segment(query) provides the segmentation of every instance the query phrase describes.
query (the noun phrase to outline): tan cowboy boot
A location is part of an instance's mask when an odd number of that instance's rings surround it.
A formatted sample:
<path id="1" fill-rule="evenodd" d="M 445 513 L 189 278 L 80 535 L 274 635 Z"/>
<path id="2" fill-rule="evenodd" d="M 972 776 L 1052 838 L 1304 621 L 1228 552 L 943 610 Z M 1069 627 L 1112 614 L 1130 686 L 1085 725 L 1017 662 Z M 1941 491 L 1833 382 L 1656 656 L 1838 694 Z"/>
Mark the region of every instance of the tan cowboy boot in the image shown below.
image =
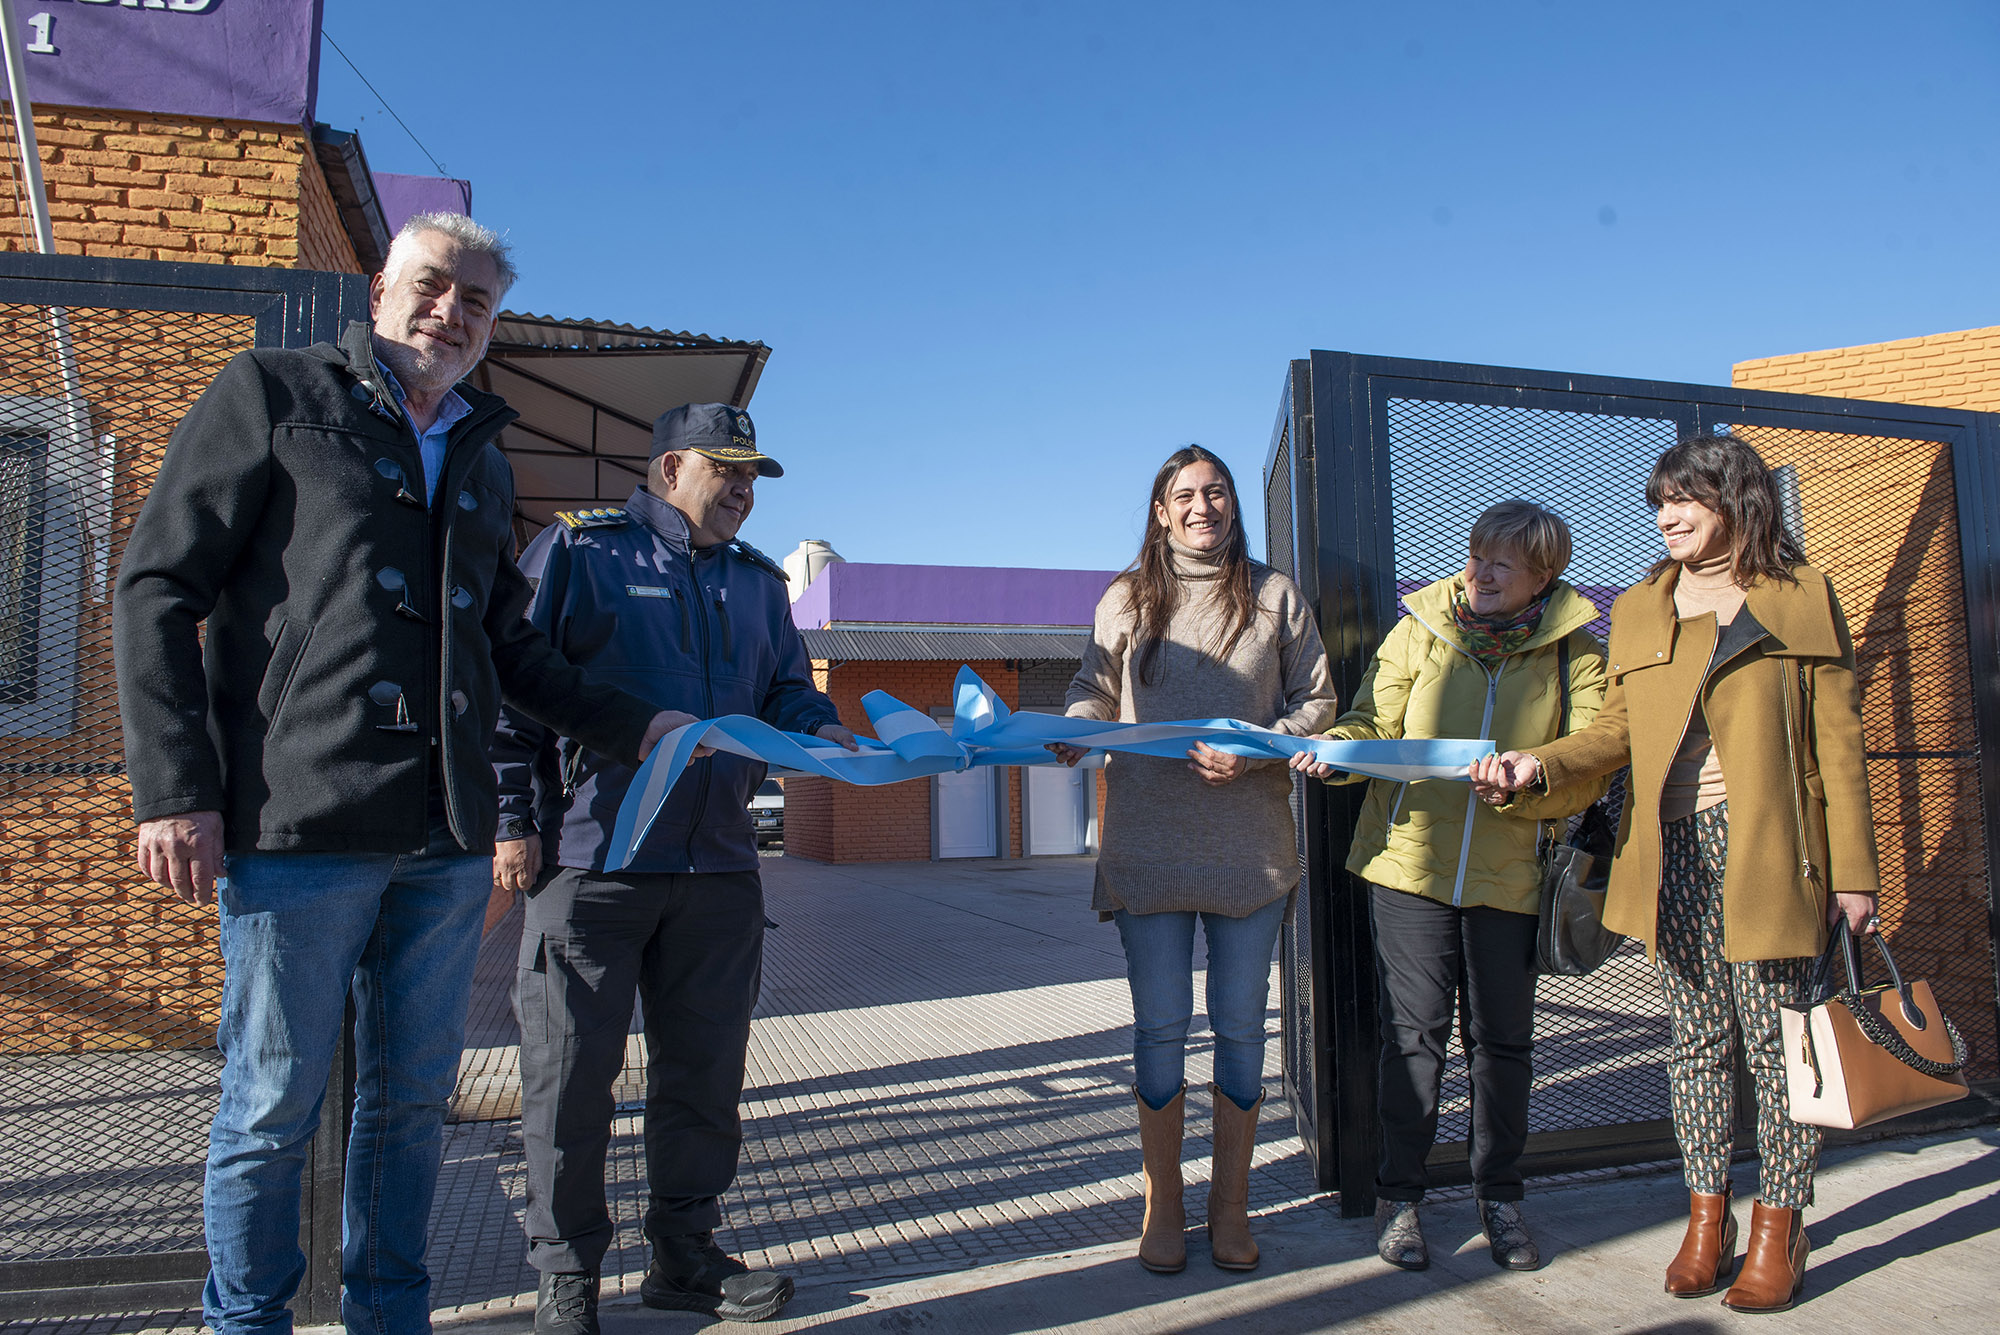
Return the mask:
<path id="1" fill-rule="evenodd" d="M 1676 1297 L 1689 1298 L 1704 1296 L 1718 1291 L 1734 1266 L 1737 1228 L 1731 1208 L 1731 1196 L 1727 1187 L 1722 1194 L 1690 1192 L 1690 1215 L 1682 1245 L 1666 1273 L 1665 1292 Z"/>
<path id="2" fill-rule="evenodd" d="M 1185 1268 L 1186 1251 L 1181 1158 L 1185 1102 L 1185 1085 L 1164 1108 L 1153 1110 L 1135 1092 L 1141 1132 L 1145 1213 L 1138 1257 L 1144 1267 L 1156 1273 L 1177 1273 Z"/>
<path id="3" fill-rule="evenodd" d="M 1218 1086 L 1210 1084 L 1213 1104 L 1213 1154 L 1207 1223 L 1213 1263 L 1220 1268 L 1243 1272 L 1257 1268 L 1259 1248 L 1250 1234 L 1247 1217 L 1248 1174 L 1255 1143 L 1262 1093 L 1249 1109 L 1240 1109 Z"/>
<path id="4" fill-rule="evenodd" d="M 1801 1210 L 1768 1206 L 1760 1200 L 1753 1205 L 1749 1239 L 1741 1273 L 1722 1301 L 1725 1306 L 1740 1312 L 1785 1311 L 1792 1307 L 1802 1289 L 1809 1244 L 1803 1229 Z"/>

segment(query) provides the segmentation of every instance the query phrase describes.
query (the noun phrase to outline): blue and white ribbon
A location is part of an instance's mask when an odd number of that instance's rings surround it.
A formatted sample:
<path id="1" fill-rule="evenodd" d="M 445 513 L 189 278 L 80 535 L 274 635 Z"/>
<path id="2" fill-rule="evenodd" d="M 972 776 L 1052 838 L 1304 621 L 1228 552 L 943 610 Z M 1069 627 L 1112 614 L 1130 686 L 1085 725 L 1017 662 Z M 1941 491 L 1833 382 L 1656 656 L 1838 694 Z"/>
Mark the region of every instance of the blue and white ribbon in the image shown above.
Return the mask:
<path id="1" fill-rule="evenodd" d="M 732 715 L 689 724 L 665 736 L 640 768 L 621 805 L 612 834 L 607 870 L 620 870 L 632 863 L 673 787 L 699 745 L 765 762 L 776 775 L 815 775 L 860 785 L 881 785 L 985 766 L 1024 766 L 1061 763 L 1044 747 L 1058 742 L 1081 750 L 1181 757 L 1198 741 L 1229 754 L 1281 761 L 1306 750 L 1338 770 L 1401 782 L 1435 779 L 1465 780 L 1469 764 L 1494 750 L 1489 740 L 1343 741 L 1297 736 L 1225 718 L 1130 725 L 1010 710 L 970 667 L 961 667 L 955 683 L 953 716 L 948 731 L 923 713 L 880 691 L 869 692 L 861 702 L 880 740 L 857 738 L 858 753 L 808 735 L 782 731 L 752 716 Z"/>

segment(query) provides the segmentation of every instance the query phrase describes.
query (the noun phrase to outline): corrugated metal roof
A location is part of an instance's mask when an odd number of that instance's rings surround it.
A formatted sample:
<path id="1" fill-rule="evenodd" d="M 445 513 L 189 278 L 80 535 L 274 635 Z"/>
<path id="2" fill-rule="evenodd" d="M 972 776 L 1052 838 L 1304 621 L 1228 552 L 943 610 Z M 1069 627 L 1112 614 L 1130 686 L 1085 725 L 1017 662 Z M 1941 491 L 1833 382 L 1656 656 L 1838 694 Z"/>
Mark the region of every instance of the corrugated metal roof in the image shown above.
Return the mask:
<path id="1" fill-rule="evenodd" d="M 766 346 L 761 343 L 722 339 L 704 334 L 658 330 L 605 320 L 556 318 L 527 313 L 501 312 L 490 341 L 495 351 L 597 352 L 612 351 L 649 351 L 667 349 L 748 349 Z"/>
<path id="2" fill-rule="evenodd" d="M 498 443 L 514 468 L 523 542 L 558 511 L 623 502 L 645 476 L 653 420 L 665 410 L 688 402 L 724 402 L 747 407 L 771 350 L 762 343 L 724 340 L 701 334 L 657 330 L 603 320 L 567 320 L 503 311 L 474 383 L 505 398 L 521 417 L 501 433 Z"/>
<path id="3" fill-rule="evenodd" d="M 1090 631 L 1080 628 L 1073 632 L 1047 631 L 967 631 L 931 628 L 904 630 L 859 630 L 834 627 L 800 630 L 809 657 L 822 660 L 919 661 L 1021 659 L 1055 659 L 1080 660 L 1089 642 Z"/>

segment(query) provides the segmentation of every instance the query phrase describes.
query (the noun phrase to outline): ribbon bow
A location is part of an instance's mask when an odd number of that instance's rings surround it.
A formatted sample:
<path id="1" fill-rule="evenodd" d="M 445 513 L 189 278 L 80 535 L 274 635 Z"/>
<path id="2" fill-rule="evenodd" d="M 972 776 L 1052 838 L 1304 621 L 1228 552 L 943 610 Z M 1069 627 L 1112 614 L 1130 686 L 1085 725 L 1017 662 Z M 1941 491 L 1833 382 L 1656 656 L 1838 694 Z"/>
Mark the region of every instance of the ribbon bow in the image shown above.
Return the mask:
<path id="1" fill-rule="evenodd" d="M 861 702 L 880 740 L 857 738 L 858 753 L 807 735 L 783 731 L 751 716 L 731 715 L 689 724 L 667 735 L 640 768 L 621 805 L 612 833 L 607 870 L 619 871 L 630 864 L 698 745 L 764 762 L 777 776 L 815 775 L 858 785 L 883 785 L 988 765 L 1024 766 L 1060 763 L 1044 747 L 1057 742 L 1092 753 L 1109 752 L 1179 757 L 1198 741 L 1230 754 L 1283 761 L 1303 751 L 1340 770 L 1406 783 L 1429 779 L 1465 779 L 1470 763 L 1494 750 L 1488 740 L 1343 741 L 1297 736 L 1227 718 L 1127 724 L 1010 710 L 969 666 L 960 668 L 954 686 L 954 710 L 948 731 L 922 712 L 881 691 L 870 691 Z"/>

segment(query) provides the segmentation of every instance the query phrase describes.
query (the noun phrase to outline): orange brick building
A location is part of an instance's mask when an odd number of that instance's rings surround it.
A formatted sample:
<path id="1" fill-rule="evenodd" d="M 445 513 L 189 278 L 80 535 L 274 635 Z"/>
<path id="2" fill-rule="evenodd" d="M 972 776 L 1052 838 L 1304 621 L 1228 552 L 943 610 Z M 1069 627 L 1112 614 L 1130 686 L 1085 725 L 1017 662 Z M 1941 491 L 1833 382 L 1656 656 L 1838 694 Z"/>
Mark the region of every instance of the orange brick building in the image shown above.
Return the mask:
<path id="1" fill-rule="evenodd" d="M 2000 326 L 1936 334 L 1887 342 L 1747 360 L 1733 365 L 1732 383 L 1737 387 L 1987 411 L 2000 411 Z"/>
<path id="2" fill-rule="evenodd" d="M 232 354 L 257 342 L 257 319 L 246 315 L 72 307 L 58 325 L 47 301 L 0 303 L 0 777 L 0 1056 L 210 1045 L 221 980 L 212 909 L 184 905 L 137 874 L 110 651 L 109 579 L 175 425 Z M 27 90 L 56 254 L 90 260 L 303 269 L 356 276 L 379 268 L 394 228 L 416 207 L 470 207 L 466 182 L 373 175 L 357 137 L 311 120 L 319 6 L 290 0 L 230 0 L 231 26 L 207 12 L 62 5 L 46 52 L 29 46 Z M 652 416 L 681 401 L 749 402 L 768 352 L 764 346 L 602 322 L 504 314 L 477 379 L 524 413 L 502 440 L 522 484 L 518 525 L 525 539 L 555 509 L 624 498 L 642 472 Z M 34 251 L 18 148 L 0 154 L 0 252 Z M 590 384 L 603 353 L 616 354 L 616 383 Z M 258 120 L 201 113 L 222 107 L 264 106 Z M 18 146 L 11 100 L 0 114 L 0 132 Z M 82 412 L 82 430 L 65 425 L 66 404 Z"/>
<path id="3" fill-rule="evenodd" d="M 287 266 L 346 273 L 369 272 L 356 249 L 308 127 L 37 105 L 34 120 L 57 252 L 100 257 Z M 31 249 L 20 213 L 20 190 L 0 192 L 0 249 Z M 357 188 L 334 154 L 336 175 L 344 192 Z M 363 231 L 373 267 L 381 256 Z"/>

